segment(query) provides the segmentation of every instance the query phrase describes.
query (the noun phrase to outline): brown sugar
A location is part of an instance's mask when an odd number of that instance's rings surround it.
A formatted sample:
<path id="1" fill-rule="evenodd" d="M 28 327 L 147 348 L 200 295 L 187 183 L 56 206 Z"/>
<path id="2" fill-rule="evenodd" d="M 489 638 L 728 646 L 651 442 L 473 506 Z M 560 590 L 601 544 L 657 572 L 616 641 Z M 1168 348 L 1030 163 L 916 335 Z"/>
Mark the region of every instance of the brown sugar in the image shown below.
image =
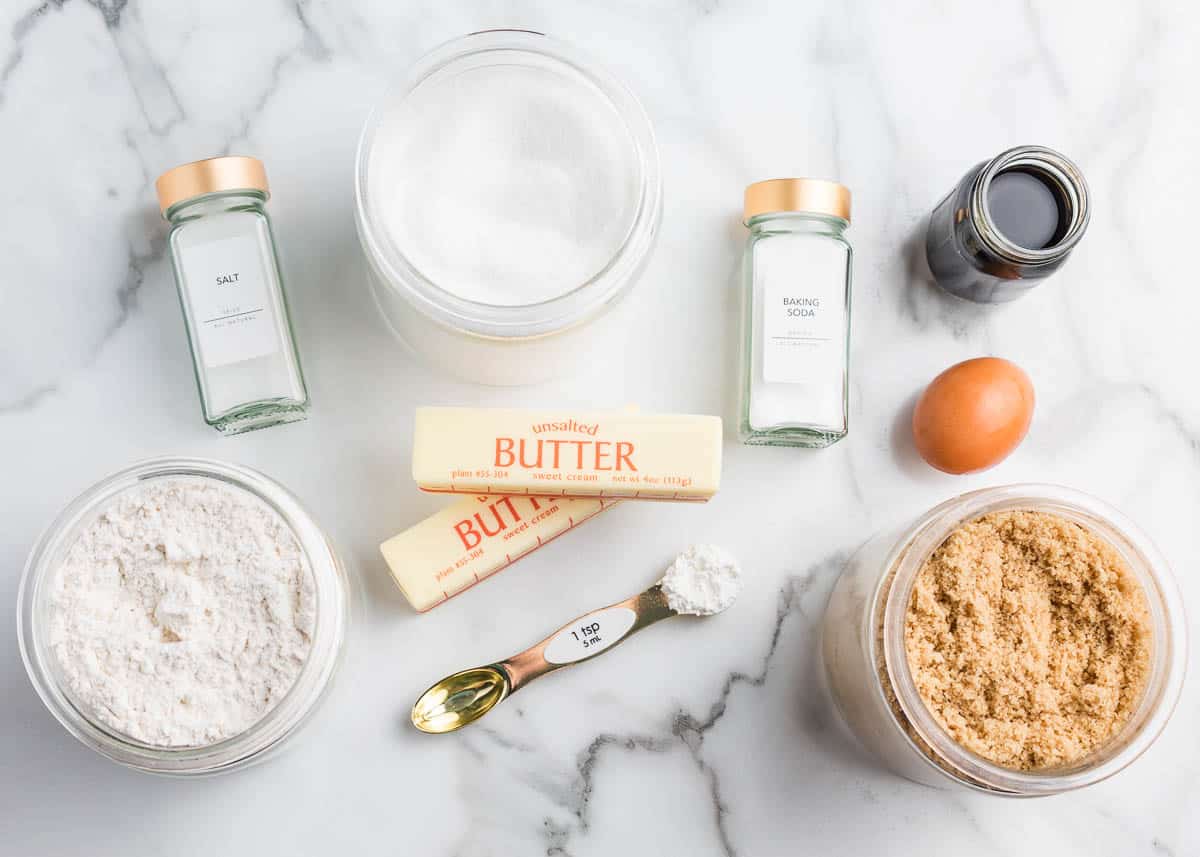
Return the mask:
<path id="1" fill-rule="evenodd" d="M 1149 675 L 1153 641 L 1145 593 L 1118 551 L 1079 524 L 1045 512 L 1017 510 L 993 513 L 960 526 L 937 549 L 919 571 L 905 621 L 905 650 L 911 673 L 924 704 L 947 733 L 964 748 L 996 764 L 1013 769 L 1029 770 L 1068 765 L 1085 757 L 1121 729 L 1138 705 Z"/>

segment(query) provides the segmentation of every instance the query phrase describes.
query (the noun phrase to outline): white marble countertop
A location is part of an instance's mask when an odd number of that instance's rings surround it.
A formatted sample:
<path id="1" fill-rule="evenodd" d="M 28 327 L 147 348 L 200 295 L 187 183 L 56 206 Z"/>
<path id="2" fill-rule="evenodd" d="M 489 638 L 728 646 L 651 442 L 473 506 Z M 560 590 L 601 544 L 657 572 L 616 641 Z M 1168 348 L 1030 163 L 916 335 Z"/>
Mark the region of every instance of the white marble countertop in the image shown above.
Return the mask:
<path id="1" fill-rule="evenodd" d="M 0 853 L 7 855 L 255 854 L 590 855 L 1192 855 L 1200 853 L 1200 694 L 1193 676 L 1170 728 L 1139 762 L 1113 780 L 1070 796 L 1018 802 L 925 788 L 888 774 L 844 735 L 819 683 L 816 630 L 828 591 L 848 552 L 879 528 L 971 487 L 1027 480 L 1060 482 L 1095 494 L 1128 511 L 1170 556 L 1190 604 L 1200 603 L 1200 399 L 1195 376 L 1200 295 L 1190 263 L 1200 124 L 1194 109 L 1200 15 L 1185 4 L 1004 2 L 998 4 L 714 2 L 465 2 L 149 3 L 7 0 L 0 49 L 0 146 L 6 213 L 0 239 L 0 446 L 3 450 L 0 602 L 13 604 L 26 551 L 60 506 L 93 481 L 137 459 L 165 453 L 218 457 L 256 466 L 297 492 L 339 543 L 354 579 L 358 605 L 347 659 L 329 700 L 287 753 L 263 766 L 205 781 L 167 781 L 118 768 L 74 741 L 44 710 L 21 668 L 10 607 L 0 614 Z M 505 24 L 544 30 L 589 49 L 641 96 L 656 128 L 666 175 L 662 237 L 641 285 L 631 346 L 607 352 L 592 377 L 533 389 L 493 390 L 447 380 L 404 357 L 370 303 L 353 225 L 351 175 L 358 127 L 387 82 L 439 41 Z M 735 375 L 734 274 L 743 234 L 737 215 L 746 182 L 789 173 L 837 177 L 855 191 L 855 269 L 852 430 L 848 440 L 823 453 L 727 446 L 723 491 L 706 507 L 628 503 L 427 615 L 414 615 L 389 580 L 375 545 L 442 504 L 416 491 L 408 475 L 412 408 L 420 404 L 580 404 L 730 415 Z M 225 440 L 203 425 L 151 185 L 163 168 L 228 151 L 264 158 L 299 340 L 315 406 L 309 423 Z M 977 308 L 942 296 L 923 281 L 916 256 L 925 214 L 970 165 L 1015 144 L 1053 145 L 1078 160 L 1092 184 L 1096 208 L 1089 234 L 1059 276 L 1015 305 Z M 465 733 L 431 740 L 404 724 L 410 702 L 435 677 L 521 649 L 572 616 L 637 591 L 685 544 L 711 539 L 739 555 L 750 576 L 741 602 L 717 619 L 662 624 L 598 661 L 544 680 Z M 1029 440 L 998 469 L 972 478 L 940 476 L 914 459 L 903 424 L 914 393 L 945 365 L 982 353 L 1012 358 L 1031 372 L 1040 401 Z"/>

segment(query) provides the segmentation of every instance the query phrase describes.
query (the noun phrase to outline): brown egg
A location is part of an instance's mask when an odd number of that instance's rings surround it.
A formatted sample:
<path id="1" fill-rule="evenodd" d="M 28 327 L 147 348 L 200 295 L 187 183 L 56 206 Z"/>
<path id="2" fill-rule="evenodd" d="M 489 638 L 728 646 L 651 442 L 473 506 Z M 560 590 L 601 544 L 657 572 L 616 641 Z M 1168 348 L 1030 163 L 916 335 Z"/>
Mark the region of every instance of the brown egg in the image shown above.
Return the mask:
<path id="1" fill-rule="evenodd" d="M 1007 457 L 1020 443 L 1027 433 L 1033 414 L 1035 399 L 1032 382 L 1021 368 L 1006 360 L 991 356 L 964 361 L 945 370 L 928 385 L 915 406 L 912 422 L 913 437 L 917 450 L 925 461 L 938 470 L 953 474 L 971 473 L 989 468 Z"/>

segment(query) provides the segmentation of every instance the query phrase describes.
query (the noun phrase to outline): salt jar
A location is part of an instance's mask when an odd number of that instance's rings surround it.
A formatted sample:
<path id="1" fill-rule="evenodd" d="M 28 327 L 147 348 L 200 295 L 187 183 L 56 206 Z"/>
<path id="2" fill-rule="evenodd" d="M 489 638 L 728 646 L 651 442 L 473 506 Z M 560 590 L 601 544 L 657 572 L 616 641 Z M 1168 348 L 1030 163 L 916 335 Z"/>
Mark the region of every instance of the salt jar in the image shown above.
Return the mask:
<path id="1" fill-rule="evenodd" d="M 851 267 L 852 250 L 844 234 L 850 219 L 850 192 L 845 186 L 829 181 L 801 178 L 767 180 L 750 185 L 745 191 L 744 222 L 750 231 L 744 258 L 742 373 L 739 434 L 745 444 L 822 448 L 844 438 L 848 429 L 848 362 Z"/>
<path id="2" fill-rule="evenodd" d="M 163 216 L 171 225 L 168 245 L 189 340 L 205 422 L 227 435 L 305 419 L 309 401 L 293 337 L 271 225 L 264 204 L 270 195 L 263 163 L 252 157 L 226 156 L 193 162 L 171 169 L 159 177 L 155 184 Z"/>

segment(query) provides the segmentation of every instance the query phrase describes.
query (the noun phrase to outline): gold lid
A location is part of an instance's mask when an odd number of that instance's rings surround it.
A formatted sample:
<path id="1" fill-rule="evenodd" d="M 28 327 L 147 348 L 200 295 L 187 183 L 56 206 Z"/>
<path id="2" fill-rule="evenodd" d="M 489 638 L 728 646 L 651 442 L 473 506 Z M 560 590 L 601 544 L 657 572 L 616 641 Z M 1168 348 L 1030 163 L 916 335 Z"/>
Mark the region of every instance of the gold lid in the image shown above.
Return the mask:
<path id="1" fill-rule="evenodd" d="M 744 222 L 763 214 L 779 212 L 806 212 L 827 215 L 850 221 L 851 197 L 849 189 L 838 183 L 825 180 L 805 178 L 785 178 L 760 181 L 747 186 L 744 197 Z"/>
<path id="2" fill-rule="evenodd" d="M 155 185 L 160 207 L 164 215 L 169 208 L 182 201 L 208 193 L 244 189 L 261 191 L 269 196 L 269 188 L 263 164 L 256 158 L 245 156 L 224 156 L 191 162 L 175 167 L 165 172 L 156 180 Z"/>

